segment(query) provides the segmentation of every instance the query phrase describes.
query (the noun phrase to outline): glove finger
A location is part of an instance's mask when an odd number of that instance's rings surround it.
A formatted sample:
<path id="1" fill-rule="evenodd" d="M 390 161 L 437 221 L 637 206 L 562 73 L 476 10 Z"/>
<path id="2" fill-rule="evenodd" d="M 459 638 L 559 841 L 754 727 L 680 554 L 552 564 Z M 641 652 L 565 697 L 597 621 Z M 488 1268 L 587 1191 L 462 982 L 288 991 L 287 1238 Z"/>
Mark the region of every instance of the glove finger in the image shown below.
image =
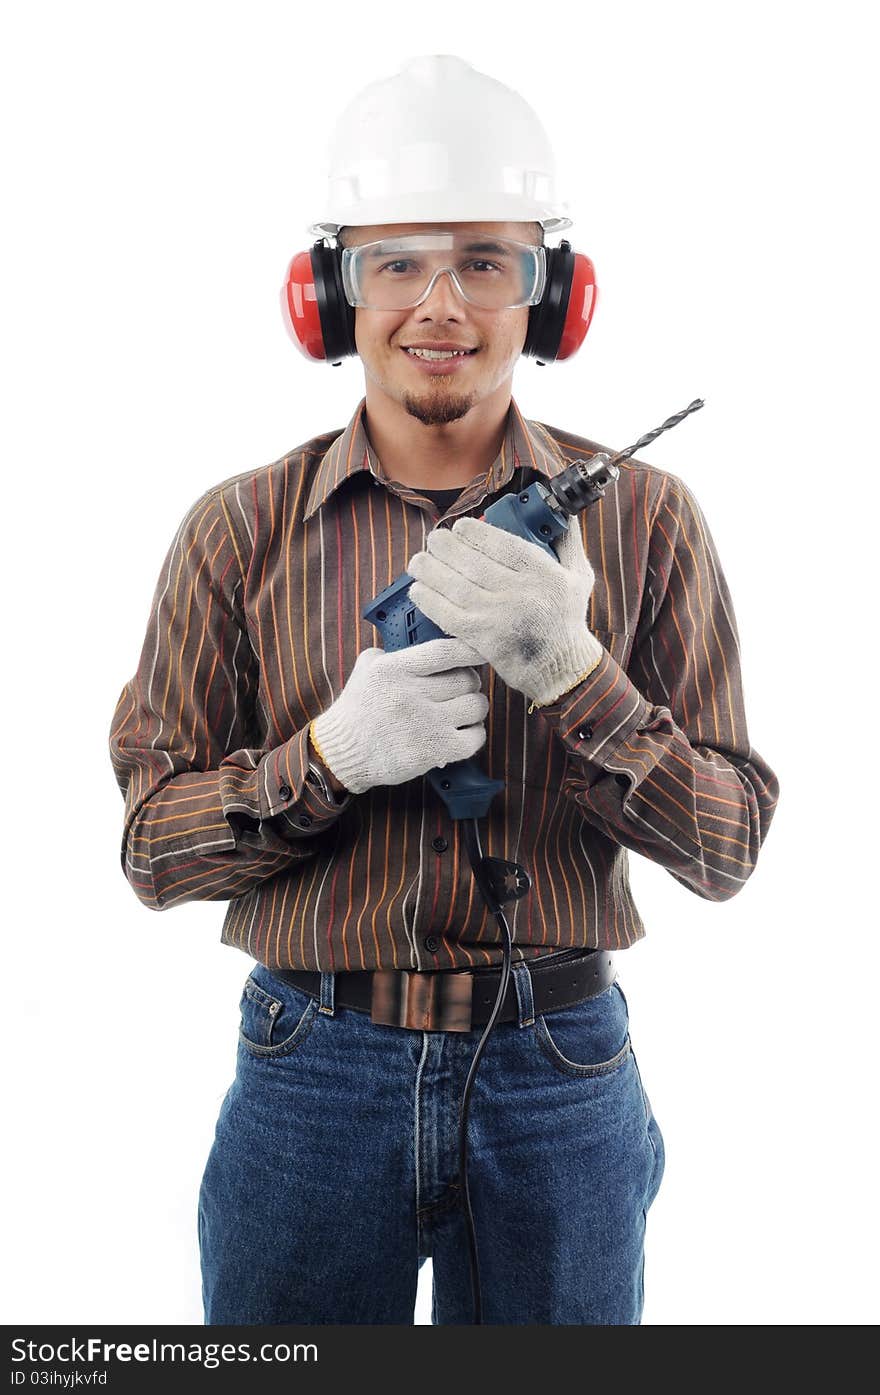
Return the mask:
<path id="1" fill-rule="evenodd" d="M 515 584 L 516 572 L 504 561 L 498 561 L 483 549 L 464 539 L 453 530 L 438 528 L 428 535 L 426 545 L 428 551 L 415 554 L 407 569 L 413 575 L 430 581 L 430 576 L 424 572 L 424 565 L 437 558 L 452 571 L 464 577 L 471 583 L 489 591 L 497 591 L 508 589 Z M 489 532 L 498 534 L 499 529 L 489 528 Z M 413 572 L 413 562 L 417 568 Z"/>
<path id="2" fill-rule="evenodd" d="M 447 766 L 460 760 L 470 760 L 470 756 L 476 756 L 481 746 L 485 746 L 485 726 L 481 723 L 474 727 L 464 727 L 459 731 L 450 731 L 448 741 L 443 742 L 443 755 L 445 759 L 434 761 L 440 767 Z"/>
<path id="3" fill-rule="evenodd" d="M 484 663 L 482 656 L 468 643 L 453 635 L 430 640 L 420 644 L 386 654 L 386 661 L 395 663 L 414 675 L 425 675 Z"/>
<path id="4" fill-rule="evenodd" d="M 487 736 L 485 725 L 481 723 L 476 725 L 466 727 L 457 731 L 459 753 L 456 759 L 463 760 L 468 759 L 476 755 L 481 748 L 486 742 Z"/>
<path id="5" fill-rule="evenodd" d="M 410 565 L 416 569 L 411 574 L 416 578 L 410 587 L 410 597 L 418 604 L 417 594 L 413 594 L 413 587 L 424 585 L 459 607 L 470 612 L 489 602 L 491 593 L 497 595 L 512 588 L 511 584 L 515 581 L 514 573 L 507 572 L 506 581 L 501 585 L 484 588 L 441 558 L 423 553 L 414 556 Z"/>
<path id="6" fill-rule="evenodd" d="M 445 696 L 454 697 L 480 692 L 482 687 L 480 675 L 475 667 L 468 666 L 448 671 L 441 675 L 432 675 L 434 683 L 443 683 L 445 687 Z"/>
<path id="7" fill-rule="evenodd" d="M 526 571 L 540 569 L 551 562 L 542 548 L 533 542 L 477 519 L 465 516 L 457 520 L 449 532 L 451 537 L 465 542 L 477 552 L 490 559 L 506 571 Z"/>
<path id="8" fill-rule="evenodd" d="M 464 667 L 429 675 L 416 677 L 408 676 L 409 680 L 405 688 L 401 687 L 408 697 L 417 695 L 431 702 L 442 702 L 472 695 L 481 691 L 481 684 L 475 669 L 468 667 Z"/>
<path id="9" fill-rule="evenodd" d="M 467 727 L 484 721 L 489 709 L 488 699 L 484 693 L 471 693 L 458 697 L 447 699 L 443 706 L 444 718 L 449 720 L 452 725 L 457 728 Z"/>
<path id="10" fill-rule="evenodd" d="M 421 612 L 447 634 L 456 637 L 470 645 L 478 640 L 481 627 L 479 620 L 470 612 L 457 605 L 446 597 L 423 582 L 414 582 L 410 588 L 410 596 Z M 478 662 L 472 659 L 471 663 Z"/>

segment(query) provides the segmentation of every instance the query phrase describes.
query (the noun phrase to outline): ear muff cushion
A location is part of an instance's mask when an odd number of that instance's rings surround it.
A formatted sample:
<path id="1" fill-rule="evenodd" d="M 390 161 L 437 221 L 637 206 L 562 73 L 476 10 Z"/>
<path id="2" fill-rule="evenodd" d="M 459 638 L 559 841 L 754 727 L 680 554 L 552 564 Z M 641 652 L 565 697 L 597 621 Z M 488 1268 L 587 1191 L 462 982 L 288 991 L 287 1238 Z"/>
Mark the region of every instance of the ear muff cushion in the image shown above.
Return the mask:
<path id="1" fill-rule="evenodd" d="M 544 294 L 540 303 L 531 309 L 523 355 L 536 357 L 543 362 L 559 361 L 575 353 L 585 338 L 595 305 L 596 294 L 595 273 L 592 261 L 584 254 L 572 252 L 570 244 L 564 239 L 559 248 L 547 248 L 547 276 Z"/>
<path id="2" fill-rule="evenodd" d="M 324 339 L 325 355 L 329 361 L 336 361 L 356 354 L 354 309 L 347 302 L 343 287 L 341 267 L 342 248 L 328 248 L 319 240 L 312 249 L 311 256 L 316 297 Z"/>

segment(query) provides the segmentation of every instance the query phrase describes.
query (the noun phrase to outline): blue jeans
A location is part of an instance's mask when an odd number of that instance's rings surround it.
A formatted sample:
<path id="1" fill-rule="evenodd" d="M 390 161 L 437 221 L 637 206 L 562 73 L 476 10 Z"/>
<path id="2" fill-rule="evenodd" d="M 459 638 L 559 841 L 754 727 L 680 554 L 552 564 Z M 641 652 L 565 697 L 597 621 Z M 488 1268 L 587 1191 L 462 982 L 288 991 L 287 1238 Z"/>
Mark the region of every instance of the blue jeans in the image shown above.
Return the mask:
<path id="1" fill-rule="evenodd" d="M 433 1266 L 433 1324 L 470 1324 L 473 1317 L 467 1238 L 457 1173 L 459 1105 L 469 1065 L 482 1032 L 429 1032 L 374 1024 L 368 1014 L 334 1005 L 334 974 L 322 974 L 320 1001 L 256 965 L 243 987 L 236 1077 L 223 1101 L 199 1193 L 198 1226 L 205 1324 L 413 1324 L 419 1266 L 431 1255 Z M 664 1173 L 664 1147 L 630 1043 L 627 1002 L 617 980 L 602 993 L 564 1010 L 534 1016 L 529 968 L 519 963 L 512 968 L 520 1020 L 495 1025 L 473 1084 L 469 1112 L 469 1185 L 479 1253 L 484 1324 L 634 1325 L 642 1320 L 645 1220 Z"/>

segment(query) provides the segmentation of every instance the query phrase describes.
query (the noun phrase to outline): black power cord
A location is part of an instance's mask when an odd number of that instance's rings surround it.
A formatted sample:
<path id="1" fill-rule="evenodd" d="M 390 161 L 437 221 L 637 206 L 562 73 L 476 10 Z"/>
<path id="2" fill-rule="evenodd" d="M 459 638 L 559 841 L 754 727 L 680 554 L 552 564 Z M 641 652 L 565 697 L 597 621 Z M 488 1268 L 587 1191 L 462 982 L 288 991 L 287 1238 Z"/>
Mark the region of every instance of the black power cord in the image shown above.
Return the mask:
<path id="1" fill-rule="evenodd" d="M 461 1099 L 459 1121 L 459 1174 L 468 1242 L 475 1325 L 483 1325 L 479 1264 L 474 1222 L 469 1191 L 467 1168 L 467 1123 L 471 1089 L 485 1045 L 495 1025 L 506 995 L 511 972 L 512 940 L 510 928 L 501 907 L 504 900 L 517 900 L 530 889 L 531 880 L 526 870 L 515 863 L 482 856 L 477 819 L 462 820 L 465 846 L 477 884 L 486 902 L 498 921 L 503 935 L 503 958 L 500 984 L 492 1012 L 474 1053 Z"/>

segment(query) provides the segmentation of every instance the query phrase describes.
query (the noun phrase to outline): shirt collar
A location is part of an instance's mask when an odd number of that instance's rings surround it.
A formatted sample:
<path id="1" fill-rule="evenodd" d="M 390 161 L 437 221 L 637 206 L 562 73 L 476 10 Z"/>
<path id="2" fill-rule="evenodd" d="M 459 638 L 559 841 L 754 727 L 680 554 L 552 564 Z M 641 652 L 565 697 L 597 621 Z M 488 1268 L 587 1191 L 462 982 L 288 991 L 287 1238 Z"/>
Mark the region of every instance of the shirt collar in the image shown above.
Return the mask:
<path id="1" fill-rule="evenodd" d="M 511 480 L 515 469 L 521 466 L 530 467 L 546 478 L 552 478 L 571 464 L 544 425 L 524 418 L 515 400 L 511 398 L 505 437 L 498 455 L 488 470 L 482 493 L 489 494 L 502 490 Z M 366 399 L 362 398 L 346 428 L 333 442 L 318 464 L 310 490 L 304 519 L 308 520 L 344 482 L 365 470 L 386 485 L 389 481 L 367 436 L 364 423 Z M 403 497 L 420 495 L 415 487 L 396 484 Z"/>

